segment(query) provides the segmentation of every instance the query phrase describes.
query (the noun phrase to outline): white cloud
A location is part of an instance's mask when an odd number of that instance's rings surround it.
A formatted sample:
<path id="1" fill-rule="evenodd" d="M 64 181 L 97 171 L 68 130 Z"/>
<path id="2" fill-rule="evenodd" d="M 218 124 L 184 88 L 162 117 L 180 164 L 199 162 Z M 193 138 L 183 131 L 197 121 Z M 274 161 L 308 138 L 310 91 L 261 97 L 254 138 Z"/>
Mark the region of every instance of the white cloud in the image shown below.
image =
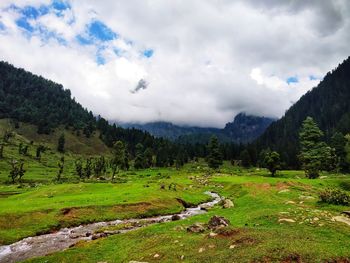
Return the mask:
<path id="1" fill-rule="evenodd" d="M 191 1 L 175 0 L 83 1 L 71 0 L 72 10 L 67 10 L 61 18 L 51 13 L 37 19 L 35 23 L 45 27 L 68 40 L 65 46 L 54 39 L 44 43 L 39 36 L 25 37 L 14 23 L 17 15 L 14 11 L 0 11 L 0 19 L 7 28 L 6 33 L 0 33 L 0 58 L 14 64 L 63 84 L 84 105 L 98 114 L 120 121 L 135 121 L 142 122 L 162 120 L 183 124 L 221 127 L 241 111 L 253 114 L 280 117 L 289 106 L 308 90 L 317 85 L 318 80 L 310 79 L 311 75 L 320 78 L 350 54 L 350 11 L 350 7 L 347 0 L 325 1 L 285 1 L 269 0 L 261 1 L 195 0 Z M 76 36 L 85 32 L 86 26 L 93 19 L 101 20 L 121 37 L 117 39 L 91 46 L 81 46 L 76 40 Z M 48 1 L 5 1 L 0 4 L 1 9 L 12 3 L 22 6 L 29 4 L 38 6 Z M 142 77 L 149 83 L 148 88 L 131 94 Z M 146 49 L 154 49 L 154 55 L 148 59 L 140 54 Z M 106 60 L 104 65 L 96 65 L 97 52 Z M 287 84 L 286 79 L 295 75 L 299 82 Z"/>

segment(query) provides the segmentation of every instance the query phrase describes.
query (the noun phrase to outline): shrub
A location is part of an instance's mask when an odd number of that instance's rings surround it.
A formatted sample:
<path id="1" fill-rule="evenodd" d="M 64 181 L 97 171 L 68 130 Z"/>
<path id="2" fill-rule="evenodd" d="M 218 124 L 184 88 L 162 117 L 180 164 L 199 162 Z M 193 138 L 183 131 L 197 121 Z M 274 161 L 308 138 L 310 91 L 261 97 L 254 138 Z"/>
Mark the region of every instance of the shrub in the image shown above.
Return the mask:
<path id="1" fill-rule="evenodd" d="M 350 195 L 346 192 L 339 189 L 325 189 L 319 193 L 319 195 L 321 202 L 338 205 L 350 205 Z"/>

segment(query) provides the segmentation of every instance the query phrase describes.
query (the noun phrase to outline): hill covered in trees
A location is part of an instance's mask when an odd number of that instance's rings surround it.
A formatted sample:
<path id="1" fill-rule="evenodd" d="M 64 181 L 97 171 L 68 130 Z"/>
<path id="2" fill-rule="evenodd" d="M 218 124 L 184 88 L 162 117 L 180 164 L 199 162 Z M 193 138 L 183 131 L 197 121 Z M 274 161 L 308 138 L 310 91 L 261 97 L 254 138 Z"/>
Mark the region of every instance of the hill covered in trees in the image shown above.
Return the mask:
<path id="1" fill-rule="evenodd" d="M 135 129 L 126 129 L 112 125 L 105 119 L 100 116 L 95 116 L 72 98 L 70 90 L 64 89 L 62 85 L 55 83 L 40 76 L 35 75 L 22 69 L 17 68 L 5 62 L 0 62 L 0 119 L 11 119 L 14 123 L 17 129 L 20 122 L 35 125 L 38 134 L 53 134 L 58 127 L 63 127 L 74 131 L 77 135 L 89 138 L 96 133 L 106 146 L 111 147 L 115 141 L 121 140 L 126 143 L 131 154 L 135 153 L 136 144 L 140 143 L 146 148 L 150 148 L 155 152 L 166 149 L 170 151 L 174 146 L 166 140 L 155 138 L 147 132 Z"/>
<path id="2" fill-rule="evenodd" d="M 259 150 L 270 148 L 281 153 L 282 159 L 291 167 L 298 167 L 299 163 L 297 157 L 299 151 L 298 136 L 302 122 L 309 116 L 313 118 L 321 129 L 325 134 L 325 138 L 327 142 L 331 142 L 331 138 L 338 131 L 344 135 L 350 132 L 350 58 L 348 58 L 334 70 L 326 75 L 319 85 L 308 92 L 300 98 L 300 100 L 293 105 L 280 120 L 271 124 L 270 126 L 256 142 Z"/>
<path id="3" fill-rule="evenodd" d="M 263 133 L 266 129 L 275 119 L 248 115 L 244 113 L 240 113 L 235 117 L 233 122 L 227 123 L 223 129 L 188 126 L 181 126 L 166 122 L 155 122 L 143 124 L 123 124 L 122 127 L 130 128 L 130 127 L 146 131 L 155 136 L 156 137 L 163 137 L 181 143 L 208 143 L 212 135 L 217 136 L 221 143 L 227 143 L 231 142 L 240 143 L 244 143 L 251 142 Z"/>

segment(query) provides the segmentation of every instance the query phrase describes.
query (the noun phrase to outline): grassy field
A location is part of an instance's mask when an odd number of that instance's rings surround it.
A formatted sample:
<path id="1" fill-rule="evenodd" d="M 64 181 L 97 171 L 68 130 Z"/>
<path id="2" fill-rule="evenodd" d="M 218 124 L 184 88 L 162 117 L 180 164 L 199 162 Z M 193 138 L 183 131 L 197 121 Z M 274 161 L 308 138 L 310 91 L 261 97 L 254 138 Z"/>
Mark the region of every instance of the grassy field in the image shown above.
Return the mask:
<path id="1" fill-rule="evenodd" d="M 5 145 L 5 159 L 0 160 L 0 245 L 10 244 L 25 237 L 51 232 L 63 227 L 74 226 L 85 223 L 128 218 L 140 218 L 156 215 L 177 213 L 185 208 L 179 199 L 191 204 L 197 204 L 209 200 L 204 192 L 210 190 L 232 200 L 235 206 L 224 210 L 219 204 L 206 213 L 184 220 L 152 225 L 123 234 L 116 235 L 89 242 L 81 242 L 70 249 L 40 258 L 31 259 L 27 262 L 128 262 L 133 260 L 144 262 L 350 262 L 350 226 L 344 223 L 334 221 L 333 217 L 338 216 L 350 207 L 325 204 L 320 202 L 318 195 L 321 190 L 331 186 L 350 192 L 350 175 L 324 173 L 319 179 L 312 180 L 306 179 L 302 171 L 279 171 L 276 177 L 271 178 L 267 170 L 254 168 L 248 169 L 233 166 L 226 161 L 219 171 L 210 171 L 204 162 L 191 162 L 179 170 L 168 168 L 121 172 L 114 184 L 109 181 L 110 171 L 103 177 L 107 180 L 94 179 L 79 181 L 74 171 L 74 160 L 80 157 L 94 156 L 94 152 L 85 147 L 83 152 L 75 153 L 73 145 L 83 139 L 73 134 L 67 136 L 70 149 L 65 155 L 66 163 L 62 182 L 56 182 L 57 162 L 61 156 L 55 150 L 55 139 L 31 136 L 30 127 L 22 125 L 21 130 Z M 19 157 L 25 161 L 27 172 L 22 183 L 10 184 L 8 176 L 10 158 L 19 158 L 17 145 L 21 142 L 29 144 L 29 155 Z M 210 230 L 200 233 L 192 233 L 185 230 L 189 225 L 197 222 L 206 224 L 213 215 L 225 216 L 230 222 L 230 226 L 210 235 Z M 37 140 L 49 148 L 39 162 L 34 157 Z M 92 146 L 100 143 L 95 136 L 89 142 Z M 171 183 L 177 184 L 176 191 L 168 188 Z M 6 126 L 8 122 L 1 122 L 0 128 Z M 35 140 L 31 145 L 29 137 Z"/>
<path id="2" fill-rule="evenodd" d="M 248 170 L 232 167 L 226 162 L 222 173 L 208 174 L 203 164 L 189 164 L 179 171 L 171 169 L 157 169 L 146 171 L 130 172 L 123 175 L 127 182 L 123 183 L 94 182 L 41 185 L 33 188 L 4 185 L 0 187 L 3 197 L 0 202 L 1 219 L 0 224 L 1 243 L 10 243 L 21 238 L 61 227 L 96 221 L 140 217 L 177 212 L 184 208 L 174 198 L 180 198 L 193 204 L 205 201 L 208 197 L 202 193 L 207 190 L 212 190 L 234 201 L 234 208 L 223 209 L 219 206 L 212 209 L 206 214 L 180 221 L 154 225 L 127 233 L 85 243 L 81 243 L 75 247 L 43 258 L 33 259 L 29 262 L 128 262 L 132 260 L 148 262 L 302 262 L 318 262 L 327 261 L 336 262 L 350 257 L 350 226 L 343 223 L 332 221 L 332 217 L 338 215 L 349 207 L 321 204 L 318 199 L 318 192 L 328 186 L 346 188 L 350 185 L 349 177 L 341 175 L 329 175 L 325 178 L 313 180 L 305 179 L 301 171 L 281 171 L 277 178 L 268 177 L 267 171 L 254 169 Z M 231 225 L 214 237 L 209 236 L 209 231 L 200 234 L 187 232 L 185 228 L 196 222 L 206 223 L 212 215 L 220 215 L 230 220 Z M 161 184 L 169 185 L 176 182 L 178 191 L 160 189 Z M 293 219 L 291 224 L 280 219 Z"/>

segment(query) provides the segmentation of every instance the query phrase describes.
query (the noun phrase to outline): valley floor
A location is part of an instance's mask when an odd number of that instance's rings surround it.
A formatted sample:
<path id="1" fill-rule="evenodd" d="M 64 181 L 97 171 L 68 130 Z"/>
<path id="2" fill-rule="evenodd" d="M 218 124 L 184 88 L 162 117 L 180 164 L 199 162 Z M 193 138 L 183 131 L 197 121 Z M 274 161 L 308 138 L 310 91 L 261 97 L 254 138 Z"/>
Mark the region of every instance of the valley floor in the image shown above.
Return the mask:
<path id="1" fill-rule="evenodd" d="M 350 177 L 343 175 L 328 175 L 315 180 L 305 179 L 302 171 L 283 171 L 275 178 L 268 177 L 268 171 L 258 169 L 244 170 L 226 164 L 220 173 L 211 173 L 199 164 L 189 164 L 179 171 L 172 169 L 154 169 L 126 173 L 122 175 L 123 182 L 113 184 L 108 182 L 88 182 L 38 185 L 34 187 L 2 184 L 0 188 L 0 241 L 1 245 L 10 244 L 23 238 L 50 232 L 65 227 L 95 222 L 129 218 L 142 218 L 156 215 L 177 213 L 184 209 L 183 204 L 194 205 L 211 199 L 203 192 L 212 191 L 233 201 L 234 207 L 224 209 L 220 204 L 208 209 L 208 213 L 177 221 L 155 224 L 124 233 L 110 236 L 87 242 L 83 241 L 66 250 L 39 258 L 31 259 L 27 262 L 128 262 L 132 261 L 149 262 L 350 262 L 350 220 L 340 213 L 350 207 L 329 205 L 318 202 L 318 192 L 327 187 L 338 187 L 350 191 Z M 230 221 L 230 226 L 214 231 L 205 227 L 209 220 L 214 215 L 222 216 Z M 196 223 L 203 223 L 204 228 L 203 232 L 195 233 L 187 231 L 188 227 Z M 173 187 L 169 189 L 170 184 L 176 185 L 176 192 Z M 119 226 L 106 229 L 116 230 Z"/>

